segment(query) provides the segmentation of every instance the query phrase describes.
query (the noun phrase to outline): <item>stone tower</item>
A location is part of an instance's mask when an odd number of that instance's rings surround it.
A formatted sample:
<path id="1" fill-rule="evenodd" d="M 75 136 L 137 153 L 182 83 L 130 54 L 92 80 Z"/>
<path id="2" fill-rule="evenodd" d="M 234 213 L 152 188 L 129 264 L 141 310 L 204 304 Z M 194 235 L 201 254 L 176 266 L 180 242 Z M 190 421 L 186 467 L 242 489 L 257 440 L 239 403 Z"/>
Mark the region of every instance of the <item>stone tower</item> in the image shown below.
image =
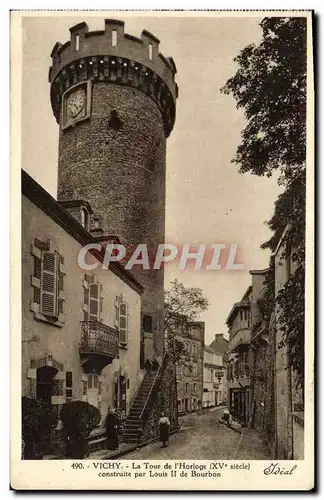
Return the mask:
<path id="1" fill-rule="evenodd" d="M 159 51 L 159 40 L 147 31 L 143 31 L 140 39 L 124 33 L 124 22 L 116 20 L 105 20 L 104 30 L 89 32 L 87 24 L 83 22 L 70 29 L 70 40 L 64 44 L 56 43 L 51 53 L 52 63 L 49 72 L 52 109 L 60 128 L 59 145 L 58 200 L 87 200 L 99 218 L 105 235 L 117 235 L 123 245 L 132 247 L 145 242 L 154 254 L 155 246 L 165 241 L 165 195 L 166 139 L 173 129 L 178 88 L 175 79 L 176 68 L 172 58 L 165 58 Z M 142 302 L 143 334 L 145 341 L 145 357 L 150 357 L 154 354 L 161 359 L 163 347 L 163 302 L 164 270 L 134 270 L 138 278 L 144 286 L 145 291 Z"/>

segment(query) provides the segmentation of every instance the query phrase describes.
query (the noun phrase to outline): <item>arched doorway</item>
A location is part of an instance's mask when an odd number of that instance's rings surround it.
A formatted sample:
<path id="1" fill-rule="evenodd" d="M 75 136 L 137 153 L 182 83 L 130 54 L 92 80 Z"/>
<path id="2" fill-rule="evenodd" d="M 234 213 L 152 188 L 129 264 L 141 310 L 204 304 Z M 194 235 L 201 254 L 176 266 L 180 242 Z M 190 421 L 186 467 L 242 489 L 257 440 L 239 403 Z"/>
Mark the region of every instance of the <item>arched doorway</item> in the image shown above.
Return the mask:
<path id="1" fill-rule="evenodd" d="M 36 398 L 40 400 L 45 403 L 51 403 L 51 400 L 53 392 L 53 382 L 54 378 L 57 373 L 57 369 L 50 366 L 42 366 L 37 369 L 36 376 Z"/>

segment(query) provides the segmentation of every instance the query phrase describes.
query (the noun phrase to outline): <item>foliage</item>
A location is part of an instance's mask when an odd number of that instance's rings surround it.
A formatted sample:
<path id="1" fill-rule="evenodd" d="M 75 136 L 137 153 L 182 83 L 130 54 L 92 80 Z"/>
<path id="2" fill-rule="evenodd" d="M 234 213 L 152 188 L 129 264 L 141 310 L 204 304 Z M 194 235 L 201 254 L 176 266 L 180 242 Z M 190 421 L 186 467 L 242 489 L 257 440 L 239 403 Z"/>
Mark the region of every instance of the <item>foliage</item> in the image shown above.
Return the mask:
<path id="1" fill-rule="evenodd" d="M 58 418 L 57 413 L 54 407 L 41 401 L 24 396 L 22 399 L 22 435 L 25 445 L 24 458 L 40 458 L 45 453 L 46 443 L 49 439 L 51 429 L 56 427 Z"/>
<path id="2" fill-rule="evenodd" d="M 233 95 L 237 102 L 237 108 L 243 108 L 248 122 L 242 133 L 242 141 L 233 162 L 240 166 L 240 172 L 249 172 L 259 175 L 271 176 L 274 170 L 279 169 L 284 179 L 293 179 L 305 165 L 306 149 L 306 18 L 271 17 L 263 19 L 260 24 L 262 31 L 262 42 L 258 45 L 248 45 L 234 60 L 240 67 L 235 75 L 229 79 L 222 89 L 224 93 Z"/>
<path id="3" fill-rule="evenodd" d="M 68 458 L 84 458 L 89 454 L 88 441 L 88 437 L 93 428 L 95 428 L 100 422 L 101 418 L 100 411 L 95 407 L 87 402 L 77 400 L 66 403 L 62 406 L 61 413 L 61 419 L 63 423 L 67 438 L 67 446 L 66 450 Z"/>
<path id="4" fill-rule="evenodd" d="M 283 344 L 288 347 L 291 363 L 298 374 L 300 385 L 303 386 L 304 368 L 304 307 L 305 251 L 306 135 L 306 62 L 306 18 L 273 17 L 263 19 L 260 25 L 262 32 L 262 39 L 259 45 L 250 45 L 242 50 L 235 60 L 239 67 L 235 75 L 227 81 L 221 91 L 226 94 L 232 94 L 236 100 L 238 108 L 243 108 L 248 123 L 242 132 L 242 139 L 233 162 L 238 165 L 241 173 L 249 172 L 259 176 L 271 176 L 275 170 L 279 175 L 278 181 L 285 189 L 275 203 L 274 214 L 268 224 L 274 235 L 261 246 L 274 252 L 280 239 L 285 250 L 283 258 L 290 254 L 294 270 L 291 276 L 275 298 L 279 313 L 278 325 L 282 330 L 284 339 Z"/>
<path id="5" fill-rule="evenodd" d="M 193 322 L 198 320 L 201 313 L 208 309 L 209 304 L 207 299 L 203 295 L 202 289 L 191 287 L 186 288 L 179 280 L 176 279 L 171 282 L 169 287 L 165 294 L 165 302 L 164 306 L 165 318 L 164 324 L 165 328 L 165 351 L 170 357 L 172 361 L 177 363 L 186 355 L 186 351 L 184 347 L 183 341 L 178 338 L 178 336 L 188 336 Z"/>
<path id="6" fill-rule="evenodd" d="M 283 336 L 282 344 L 287 346 L 290 360 L 292 367 L 296 373 L 297 379 L 296 388 L 304 388 L 304 353 L 305 347 L 304 330 L 305 326 L 304 321 L 304 297 L 305 275 L 305 270 L 303 266 L 298 266 L 296 270 L 278 293 L 277 300 L 279 315 L 279 324 L 289 326 L 282 328 Z"/>

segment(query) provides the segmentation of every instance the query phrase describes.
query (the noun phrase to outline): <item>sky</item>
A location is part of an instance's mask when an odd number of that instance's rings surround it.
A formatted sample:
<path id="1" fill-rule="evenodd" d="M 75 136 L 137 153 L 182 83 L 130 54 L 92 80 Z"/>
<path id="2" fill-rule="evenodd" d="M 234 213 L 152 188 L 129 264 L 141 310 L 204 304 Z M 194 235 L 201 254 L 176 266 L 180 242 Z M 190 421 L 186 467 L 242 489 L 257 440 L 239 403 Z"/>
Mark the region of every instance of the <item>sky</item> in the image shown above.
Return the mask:
<path id="1" fill-rule="evenodd" d="M 260 18 L 238 17 L 181 17 L 181 11 L 174 17 L 134 17 L 119 11 L 117 18 L 125 21 L 125 32 L 138 36 L 144 28 L 161 40 L 160 51 L 165 56 L 172 56 L 177 66 L 176 80 L 179 88 L 175 126 L 167 142 L 166 193 L 166 242 L 179 244 L 222 243 L 240 245 L 240 261 L 245 266 L 242 271 L 219 270 L 195 270 L 191 267 L 182 271 L 174 264 L 167 265 L 165 271 L 166 287 L 172 279 L 177 278 L 187 286 L 200 287 L 210 303 L 209 309 L 200 317 L 206 324 L 205 343 L 212 342 L 216 333 L 227 333 L 226 320 L 234 302 L 239 301 L 251 281 L 249 269 L 263 269 L 268 266 L 269 252 L 260 249 L 260 244 L 272 235 L 265 223 L 272 215 L 274 202 L 279 192 L 276 180 L 239 173 L 236 165 L 231 163 L 240 142 L 241 132 L 246 122 L 242 110 L 238 110 L 232 96 L 223 95 L 219 90 L 238 68 L 232 59 L 247 45 L 261 40 Z M 48 70 L 51 63 L 50 53 L 56 41 L 63 43 L 69 39 L 69 27 L 86 20 L 90 30 L 104 29 L 104 17 L 112 17 L 109 11 L 106 16 L 93 17 L 93 13 L 85 12 L 55 17 L 33 17 L 32 13 L 23 19 L 22 138 L 22 167 L 55 198 L 57 191 L 58 127 L 52 112 L 49 95 Z"/>

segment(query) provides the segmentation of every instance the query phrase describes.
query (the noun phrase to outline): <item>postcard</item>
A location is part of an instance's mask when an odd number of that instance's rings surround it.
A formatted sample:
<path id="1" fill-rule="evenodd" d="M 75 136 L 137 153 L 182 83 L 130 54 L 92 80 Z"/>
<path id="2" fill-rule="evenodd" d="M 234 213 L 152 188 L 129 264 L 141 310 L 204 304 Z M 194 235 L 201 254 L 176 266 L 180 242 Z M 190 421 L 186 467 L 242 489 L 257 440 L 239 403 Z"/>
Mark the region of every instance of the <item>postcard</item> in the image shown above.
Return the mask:
<path id="1" fill-rule="evenodd" d="M 303 491 L 314 489 L 314 92 L 312 11 L 94 11 L 20 11 L 11 11 L 11 487 L 16 490 L 265 490 Z"/>

